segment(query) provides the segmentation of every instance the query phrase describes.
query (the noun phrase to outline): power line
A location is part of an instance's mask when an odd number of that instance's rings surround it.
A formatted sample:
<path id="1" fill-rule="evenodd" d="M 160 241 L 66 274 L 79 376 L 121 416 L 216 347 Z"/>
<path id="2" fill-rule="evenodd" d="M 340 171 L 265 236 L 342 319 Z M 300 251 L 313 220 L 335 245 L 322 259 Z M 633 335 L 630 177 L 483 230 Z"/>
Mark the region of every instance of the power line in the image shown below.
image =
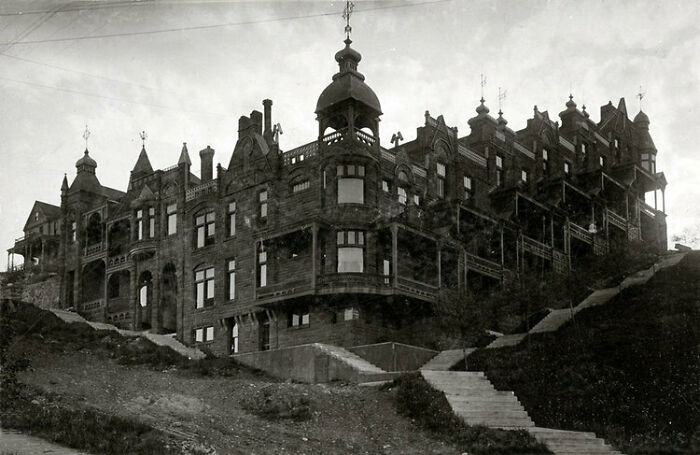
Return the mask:
<path id="1" fill-rule="evenodd" d="M 117 33 L 98 35 L 89 35 L 73 37 L 58 38 L 24 41 L 13 43 L 15 45 L 39 44 L 43 43 L 97 39 L 130 36 L 137 36 L 189 31 L 213 29 L 234 26 L 287 21 L 299 19 L 314 18 L 330 16 L 334 16 L 338 14 L 337 12 L 328 12 L 298 16 L 290 16 L 275 18 L 216 24 L 184 27 L 142 31 Z M 358 10 L 354 12 L 365 12 L 409 7 L 441 3 L 447 2 L 453 0 L 435 0 L 423 2 L 402 4 Z M 11 43 L 0 43 L 0 45 L 6 45 Z"/>
<path id="2" fill-rule="evenodd" d="M 152 0 L 127 0 L 125 1 L 118 1 L 110 3 L 99 3 L 90 5 L 70 7 L 62 8 L 59 13 L 96 10 L 135 6 L 147 6 L 157 4 Z M 53 10 L 34 10 L 30 11 L 26 11 L 4 12 L 0 13 L 0 17 L 6 17 L 21 16 L 41 14 L 51 13 Z"/>
<path id="3" fill-rule="evenodd" d="M 185 110 L 172 107 L 141 102 L 123 98 L 111 97 L 93 93 L 47 85 L 23 80 L 19 80 L 0 76 L 0 80 L 2 80 L 43 88 L 55 90 L 63 92 L 77 94 L 114 101 L 122 102 L 156 108 L 188 113 L 225 117 L 229 117 L 229 115 L 218 113 L 199 111 Z"/>
<path id="4" fill-rule="evenodd" d="M 70 72 L 103 80 L 125 84 L 156 91 L 160 90 L 158 89 L 137 83 L 115 79 L 100 75 L 89 73 L 82 71 L 63 67 L 39 61 L 0 52 L 0 56 L 34 64 L 63 71 Z"/>

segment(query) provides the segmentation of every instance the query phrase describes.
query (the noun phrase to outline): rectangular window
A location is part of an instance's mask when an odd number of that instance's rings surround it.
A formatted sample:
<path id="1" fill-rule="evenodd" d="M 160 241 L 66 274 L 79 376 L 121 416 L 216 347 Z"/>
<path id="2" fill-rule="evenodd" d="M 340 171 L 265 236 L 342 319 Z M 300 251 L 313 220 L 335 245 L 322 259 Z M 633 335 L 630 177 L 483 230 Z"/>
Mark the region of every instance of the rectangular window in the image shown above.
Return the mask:
<path id="1" fill-rule="evenodd" d="M 362 273 L 364 270 L 363 264 L 364 254 L 364 231 L 339 231 L 337 234 L 338 269 L 338 273 Z"/>
<path id="2" fill-rule="evenodd" d="M 71 222 L 71 240 L 72 242 L 76 242 L 77 238 L 77 223 L 75 222 Z"/>
<path id="3" fill-rule="evenodd" d="M 143 210 L 137 210 L 136 214 L 137 224 L 137 240 L 142 240 L 144 232 L 143 231 L 144 224 L 143 215 Z"/>
<path id="4" fill-rule="evenodd" d="M 229 236 L 235 236 L 236 232 L 236 213 L 237 209 L 235 200 L 228 204 L 228 232 Z"/>
<path id="5" fill-rule="evenodd" d="M 521 170 L 521 180 L 524 182 L 528 182 L 528 172 L 525 170 Z"/>
<path id="6" fill-rule="evenodd" d="M 382 180 L 382 191 L 387 192 L 387 193 L 390 192 L 390 186 L 388 181 L 386 180 Z"/>
<path id="7" fill-rule="evenodd" d="M 570 175 L 571 171 L 571 166 L 569 162 L 565 162 L 564 165 L 564 172 L 566 175 Z"/>
<path id="8" fill-rule="evenodd" d="M 258 276 L 258 287 L 265 287 L 267 284 L 267 252 L 262 249 L 262 247 L 258 254 L 259 273 Z"/>
<path id="9" fill-rule="evenodd" d="M 398 187 L 397 189 L 398 197 L 398 202 L 403 205 L 405 205 L 407 201 L 407 194 L 406 189 L 402 187 Z"/>
<path id="10" fill-rule="evenodd" d="M 581 144 L 581 151 L 584 156 L 587 154 L 587 144 L 583 142 Z"/>
<path id="11" fill-rule="evenodd" d="M 500 186 L 504 184 L 503 171 L 503 161 L 501 156 L 497 155 L 496 156 L 496 186 Z"/>
<path id="12" fill-rule="evenodd" d="M 154 207 L 150 207 L 148 211 L 148 223 L 149 221 L 148 227 L 149 225 L 148 236 L 150 238 L 154 238 L 155 236 L 155 209 Z"/>
<path id="13" fill-rule="evenodd" d="M 472 189 L 472 181 L 471 177 L 467 176 L 464 176 L 463 183 L 464 187 L 466 191 L 471 191 Z"/>
<path id="14" fill-rule="evenodd" d="M 391 275 L 391 261 L 388 259 L 384 259 L 382 265 L 382 273 L 384 276 L 384 280 L 383 278 L 384 284 L 390 285 Z"/>
<path id="15" fill-rule="evenodd" d="M 195 219 L 196 233 L 196 247 L 199 248 L 216 243 L 215 242 L 215 212 L 212 210 L 197 215 Z"/>
<path id="16" fill-rule="evenodd" d="M 166 207 L 167 221 L 167 236 L 171 235 L 176 234 L 177 230 L 177 204 L 171 204 Z"/>
<path id="17" fill-rule="evenodd" d="M 355 320 L 359 320 L 359 311 L 357 308 L 349 307 L 351 308 L 346 308 L 344 311 L 344 320 L 346 321 Z"/>
<path id="18" fill-rule="evenodd" d="M 503 161 L 501 156 L 497 155 L 496 158 L 496 166 L 498 169 L 502 169 L 503 167 Z"/>
<path id="19" fill-rule="evenodd" d="M 214 279 L 215 273 L 214 267 L 202 270 L 195 271 L 195 295 L 196 308 L 201 308 L 213 304 L 214 299 L 215 283 Z"/>
<path id="20" fill-rule="evenodd" d="M 420 205 L 420 198 L 418 194 L 414 194 L 413 197 L 413 202 L 416 206 Z"/>
<path id="21" fill-rule="evenodd" d="M 266 190 L 259 192 L 259 209 L 260 217 L 264 219 L 265 218 L 267 217 L 268 213 L 268 194 L 267 190 Z"/>
<path id="22" fill-rule="evenodd" d="M 296 327 L 309 325 L 310 321 L 310 313 L 308 307 L 302 307 L 291 311 L 288 315 L 288 327 Z"/>
<path id="23" fill-rule="evenodd" d="M 599 158 L 599 163 L 601 167 L 605 167 L 605 156 L 602 156 L 602 154 Z"/>
<path id="24" fill-rule="evenodd" d="M 239 349 L 238 343 L 239 339 L 239 331 L 238 324 L 234 323 L 231 334 L 231 349 L 232 353 L 238 353 Z"/>
<path id="25" fill-rule="evenodd" d="M 235 299 L 236 292 L 236 285 L 235 280 L 236 276 L 235 269 L 236 265 L 235 260 L 229 260 L 227 270 L 228 268 L 228 274 L 227 278 L 228 282 L 228 299 L 231 300 Z"/>
<path id="26" fill-rule="evenodd" d="M 437 193 L 439 198 L 444 198 L 445 194 L 445 182 L 446 170 L 445 165 L 441 163 L 437 163 Z"/>
<path id="27" fill-rule="evenodd" d="M 206 326 L 208 327 L 203 327 L 195 329 L 195 342 L 199 343 L 213 341 L 214 337 L 214 326 Z"/>
<path id="28" fill-rule="evenodd" d="M 338 204 L 351 203 L 364 204 L 364 180 L 365 170 L 364 166 L 358 165 L 337 165 L 338 187 L 337 186 Z"/>

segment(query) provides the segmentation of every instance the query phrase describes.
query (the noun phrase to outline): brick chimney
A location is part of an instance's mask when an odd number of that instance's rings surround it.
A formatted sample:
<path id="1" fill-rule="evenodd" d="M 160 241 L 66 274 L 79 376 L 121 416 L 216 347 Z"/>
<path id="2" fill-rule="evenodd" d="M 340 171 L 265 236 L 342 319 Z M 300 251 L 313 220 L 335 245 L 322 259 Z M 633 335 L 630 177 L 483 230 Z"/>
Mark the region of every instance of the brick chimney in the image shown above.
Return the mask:
<path id="1" fill-rule="evenodd" d="M 254 131 L 258 133 L 258 134 L 262 134 L 263 119 L 263 115 L 260 111 L 255 110 L 251 112 L 250 116 L 250 120 L 254 127 Z"/>
<path id="2" fill-rule="evenodd" d="M 273 102 L 269 99 L 263 100 L 264 112 L 264 126 L 263 135 L 266 137 L 270 135 L 272 131 L 271 127 L 272 123 L 271 114 L 271 110 Z"/>
<path id="3" fill-rule="evenodd" d="M 213 157 L 216 151 L 209 146 L 199 152 L 200 157 L 201 161 L 201 172 L 200 170 L 202 184 L 211 181 L 213 177 Z"/>

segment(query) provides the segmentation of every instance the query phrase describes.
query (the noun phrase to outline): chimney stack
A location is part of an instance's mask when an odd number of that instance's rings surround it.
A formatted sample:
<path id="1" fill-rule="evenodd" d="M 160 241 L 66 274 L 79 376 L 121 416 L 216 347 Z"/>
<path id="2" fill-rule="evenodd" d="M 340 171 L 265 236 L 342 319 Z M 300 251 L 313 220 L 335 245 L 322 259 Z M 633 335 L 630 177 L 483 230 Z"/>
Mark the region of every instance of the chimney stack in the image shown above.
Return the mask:
<path id="1" fill-rule="evenodd" d="M 258 133 L 258 134 L 262 134 L 263 115 L 260 111 L 255 110 L 251 112 L 250 116 L 250 120 L 254 127 L 254 131 Z"/>
<path id="2" fill-rule="evenodd" d="M 209 146 L 199 152 L 201 161 L 201 179 L 202 183 L 205 183 L 211 181 L 213 177 L 213 157 L 216 151 Z"/>
<path id="3" fill-rule="evenodd" d="M 270 135 L 272 131 L 271 128 L 272 121 L 271 118 L 271 109 L 273 102 L 269 99 L 263 100 L 264 112 L 264 130 L 263 135 L 266 137 Z"/>

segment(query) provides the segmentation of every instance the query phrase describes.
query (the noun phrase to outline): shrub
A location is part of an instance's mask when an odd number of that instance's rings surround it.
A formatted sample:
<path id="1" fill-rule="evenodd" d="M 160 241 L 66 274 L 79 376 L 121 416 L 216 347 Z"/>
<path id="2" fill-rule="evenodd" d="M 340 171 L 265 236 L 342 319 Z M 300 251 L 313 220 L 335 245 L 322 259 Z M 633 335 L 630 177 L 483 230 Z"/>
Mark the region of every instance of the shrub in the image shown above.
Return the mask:
<path id="1" fill-rule="evenodd" d="M 311 416 L 311 402 L 307 394 L 298 391 L 292 387 L 280 387 L 272 385 L 257 390 L 244 400 L 242 404 L 243 408 L 259 416 L 268 420 L 273 420 L 288 419 L 301 421 L 302 420 L 308 420 Z"/>
<path id="2" fill-rule="evenodd" d="M 434 389 L 425 381 L 420 373 L 411 373 L 401 376 L 394 381 L 394 385 L 398 387 L 395 397 L 397 411 L 401 414 L 415 420 L 418 425 L 434 434 L 445 441 L 457 444 L 460 449 L 479 455 L 484 454 L 544 454 L 551 453 L 544 445 L 536 442 L 534 438 L 526 432 L 521 430 L 510 431 L 493 429 L 483 426 L 470 426 L 464 423 L 452 410 L 444 394 Z"/>

